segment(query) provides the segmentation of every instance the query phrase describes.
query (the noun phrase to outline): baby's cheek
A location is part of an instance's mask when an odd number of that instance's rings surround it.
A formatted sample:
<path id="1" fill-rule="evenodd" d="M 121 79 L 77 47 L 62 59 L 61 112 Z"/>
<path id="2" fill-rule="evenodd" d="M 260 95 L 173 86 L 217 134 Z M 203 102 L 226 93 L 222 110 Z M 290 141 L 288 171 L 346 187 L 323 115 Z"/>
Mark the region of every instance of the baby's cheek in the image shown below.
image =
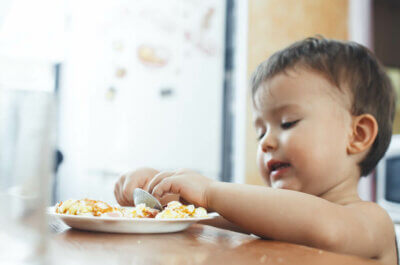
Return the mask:
<path id="1" fill-rule="evenodd" d="M 307 176 L 318 171 L 322 161 L 321 152 L 320 147 L 316 146 L 313 141 L 312 137 L 293 137 L 287 139 L 285 154 L 289 158 L 289 162 L 294 166 L 297 172 L 297 173 L 303 174 Z"/>
<path id="2" fill-rule="evenodd" d="M 338 156 L 335 150 L 335 144 L 331 141 L 322 141 L 317 134 L 313 137 L 304 137 L 301 139 L 297 139 L 294 144 L 287 145 L 291 147 L 285 150 L 290 157 L 290 162 L 294 165 L 296 170 L 298 174 L 302 176 L 304 182 L 312 182 L 319 178 L 324 176 L 330 172 L 335 171 L 335 167 L 338 165 L 332 160 L 337 160 Z"/>
<path id="3" fill-rule="evenodd" d="M 257 164 L 260 174 L 264 181 L 267 185 L 268 186 L 270 186 L 269 177 L 268 179 L 268 174 L 266 166 L 266 162 L 264 160 L 264 154 L 261 150 L 261 148 L 258 148 L 257 155 Z"/>

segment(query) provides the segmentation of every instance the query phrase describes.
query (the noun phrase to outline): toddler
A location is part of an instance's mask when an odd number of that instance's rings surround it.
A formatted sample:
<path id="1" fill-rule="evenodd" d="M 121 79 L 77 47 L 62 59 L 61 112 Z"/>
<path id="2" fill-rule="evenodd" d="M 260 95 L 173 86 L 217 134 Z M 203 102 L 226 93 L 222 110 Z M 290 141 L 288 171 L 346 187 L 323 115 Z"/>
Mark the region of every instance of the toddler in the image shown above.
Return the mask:
<path id="1" fill-rule="evenodd" d="M 239 227 L 243 230 L 261 237 L 305 245 L 334 252 L 350 254 L 377 260 L 384 264 L 396 264 L 397 259 L 394 226 L 388 214 L 375 203 L 362 201 L 356 191 L 359 178 L 370 173 L 384 154 L 390 142 L 395 109 L 395 93 L 382 67 L 373 54 L 361 45 L 351 42 L 343 42 L 321 38 L 307 38 L 273 54 L 269 59 L 258 66 L 251 78 L 251 86 L 254 115 L 254 124 L 258 137 L 258 148 L 257 161 L 261 175 L 267 187 L 214 181 L 190 170 L 182 169 L 170 172 L 162 172 L 149 168 L 142 168 L 122 176 L 115 185 L 115 196 L 120 205 L 133 205 L 132 196 L 133 189 L 137 187 L 144 188 L 162 201 L 170 193 L 178 194 L 183 201 L 217 212 L 229 222 L 230 228 Z"/>

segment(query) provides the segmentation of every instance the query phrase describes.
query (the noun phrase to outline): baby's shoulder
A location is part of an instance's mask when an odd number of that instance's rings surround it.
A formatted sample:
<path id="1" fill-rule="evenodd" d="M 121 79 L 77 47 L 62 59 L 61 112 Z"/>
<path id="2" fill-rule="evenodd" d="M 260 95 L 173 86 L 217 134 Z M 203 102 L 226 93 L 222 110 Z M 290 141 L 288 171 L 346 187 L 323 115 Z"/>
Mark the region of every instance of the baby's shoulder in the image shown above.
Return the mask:
<path id="1" fill-rule="evenodd" d="M 375 203 L 371 202 L 362 201 L 345 206 L 351 209 L 353 213 L 359 215 L 360 225 L 364 226 L 371 236 L 374 240 L 375 244 L 381 248 L 383 253 L 382 254 L 383 257 L 388 256 L 393 256 L 395 253 L 394 249 L 395 243 L 395 235 L 394 224 L 392 220 L 386 211 L 382 207 Z"/>
<path id="2" fill-rule="evenodd" d="M 345 206 L 355 211 L 355 213 L 361 214 L 366 216 L 368 218 L 372 218 L 372 220 L 374 220 L 386 223 L 391 225 L 389 226 L 393 226 L 393 223 L 390 217 L 386 211 L 386 210 L 376 203 L 372 202 L 364 201 L 359 201 L 361 202 L 356 202 Z"/>
<path id="3" fill-rule="evenodd" d="M 388 229 L 392 234 L 394 231 L 394 226 L 393 222 L 388 214 L 385 209 L 384 209 L 376 203 L 372 202 L 362 201 L 347 205 L 346 207 L 352 210 L 354 214 L 359 215 L 361 219 L 363 219 L 372 225 L 371 229 L 374 230 L 374 228 L 379 230 L 384 229 Z"/>

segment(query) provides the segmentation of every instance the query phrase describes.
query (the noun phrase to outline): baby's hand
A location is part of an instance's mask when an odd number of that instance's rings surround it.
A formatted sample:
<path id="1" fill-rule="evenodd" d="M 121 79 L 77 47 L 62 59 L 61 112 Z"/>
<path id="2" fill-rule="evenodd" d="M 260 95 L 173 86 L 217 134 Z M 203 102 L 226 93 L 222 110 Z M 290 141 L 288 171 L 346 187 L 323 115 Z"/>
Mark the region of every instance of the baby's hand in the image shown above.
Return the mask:
<path id="1" fill-rule="evenodd" d="M 156 170 L 151 168 L 141 168 L 136 170 L 122 175 L 118 180 L 115 185 L 114 192 L 115 197 L 118 203 L 122 206 L 130 206 L 134 205 L 133 198 L 133 192 L 135 188 L 141 188 L 148 191 L 148 185 L 153 177 L 160 172 Z"/>
<path id="2" fill-rule="evenodd" d="M 179 194 L 181 199 L 187 203 L 196 205 L 197 207 L 201 207 L 208 208 L 207 193 L 209 186 L 214 181 L 193 171 L 184 169 L 175 171 L 168 171 L 161 172 L 154 177 L 151 181 L 148 187 L 149 192 L 153 194 L 157 199 L 162 200 L 163 196 L 169 193 Z"/>

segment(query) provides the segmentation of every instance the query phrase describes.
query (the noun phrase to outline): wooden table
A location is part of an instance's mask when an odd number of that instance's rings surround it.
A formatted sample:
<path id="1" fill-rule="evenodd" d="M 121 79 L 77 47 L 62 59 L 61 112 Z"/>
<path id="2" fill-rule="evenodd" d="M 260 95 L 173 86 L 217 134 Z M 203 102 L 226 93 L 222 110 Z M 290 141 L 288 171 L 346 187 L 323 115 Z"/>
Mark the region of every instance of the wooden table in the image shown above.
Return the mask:
<path id="1" fill-rule="evenodd" d="M 351 256 L 342 255 L 298 245 L 260 239 L 256 237 L 213 227 L 207 225 L 195 224 L 183 232 L 168 234 L 112 234 L 81 231 L 69 228 L 65 225 L 58 223 L 53 220 L 50 224 L 51 229 L 49 254 L 52 264 L 68 265 L 77 264 L 116 264 L 120 265 L 141 264 L 149 265 L 154 264 L 170 265 L 189 264 L 205 264 L 209 265 L 216 264 L 228 265 L 241 264 L 297 264 L 317 265 L 338 264 L 379 264 L 373 261 Z"/>

